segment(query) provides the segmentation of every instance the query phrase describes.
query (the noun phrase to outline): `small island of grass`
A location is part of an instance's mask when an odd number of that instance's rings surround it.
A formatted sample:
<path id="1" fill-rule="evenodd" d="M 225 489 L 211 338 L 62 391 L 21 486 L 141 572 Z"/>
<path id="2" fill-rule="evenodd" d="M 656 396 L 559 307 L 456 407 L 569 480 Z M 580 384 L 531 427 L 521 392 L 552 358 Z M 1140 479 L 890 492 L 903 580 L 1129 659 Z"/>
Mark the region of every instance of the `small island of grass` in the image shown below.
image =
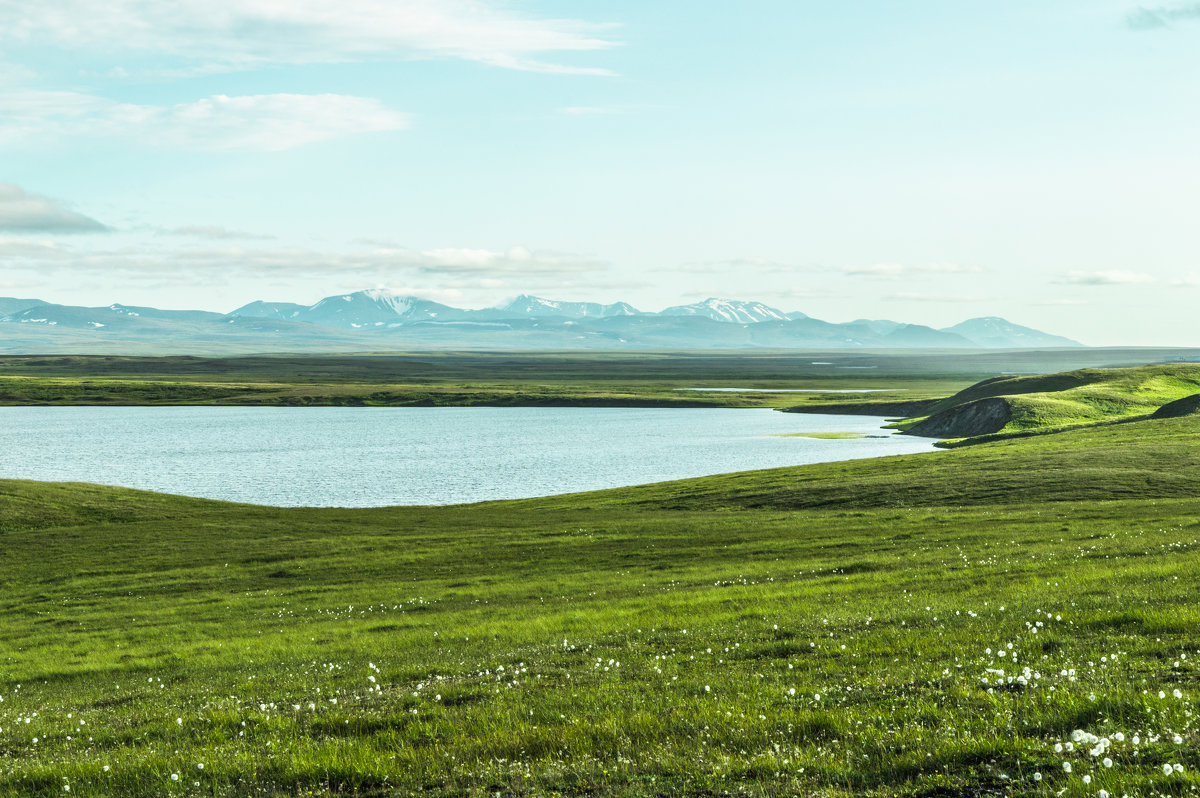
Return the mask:
<path id="1" fill-rule="evenodd" d="M 851 439 L 858 439 L 867 437 L 867 433 L 855 432 L 798 432 L 796 433 L 784 433 L 776 435 L 775 437 L 791 438 L 797 438 L 828 439 L 832 440 Z"/>

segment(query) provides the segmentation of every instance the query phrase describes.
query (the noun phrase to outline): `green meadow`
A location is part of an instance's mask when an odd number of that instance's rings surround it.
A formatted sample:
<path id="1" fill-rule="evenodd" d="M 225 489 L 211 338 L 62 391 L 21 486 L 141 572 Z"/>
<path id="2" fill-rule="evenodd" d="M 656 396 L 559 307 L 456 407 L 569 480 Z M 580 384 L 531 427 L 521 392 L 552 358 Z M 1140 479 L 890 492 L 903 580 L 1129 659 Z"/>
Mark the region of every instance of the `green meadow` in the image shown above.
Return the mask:
<path id="1" fill-rule="evenodd" d="M 717 796 L 1189 795 L 1200 787 L 1200 549 L 1200 416 L 1148 419 L 991 442 L 929 454 L 760 471 L 585 494 L 476 505 L 348 510 L 273 508 L 230 504 L 79 484 L 0 481 L 0 795 L 108 796 L 439 795 Z"/>
<path id="2" fill-rule="evenodd" d="M 849 404 L 880 415 L 923 416 L 932 400 L 940 400 L 996 374 L 1036 374 L 1084 368 L 1133 365 L 1171 358 L 1200 357 L 1196 350 L 1116 348 L 1001 351 L 860 351 L 806 352 L 761 350 L 728 352 L 548 353 L 440 352 L 340 355 L 272 355 L 229 357 L 137 357 L 122 355 L 0 355 L 0 405 L 109 405 L 428 406 L 462 405 L 807 407 L 819 410 Z M 753 390 L 742 392 L 693 390 L 730 387 Z M 873 391 L 847 397 L 843 391 Z"/>

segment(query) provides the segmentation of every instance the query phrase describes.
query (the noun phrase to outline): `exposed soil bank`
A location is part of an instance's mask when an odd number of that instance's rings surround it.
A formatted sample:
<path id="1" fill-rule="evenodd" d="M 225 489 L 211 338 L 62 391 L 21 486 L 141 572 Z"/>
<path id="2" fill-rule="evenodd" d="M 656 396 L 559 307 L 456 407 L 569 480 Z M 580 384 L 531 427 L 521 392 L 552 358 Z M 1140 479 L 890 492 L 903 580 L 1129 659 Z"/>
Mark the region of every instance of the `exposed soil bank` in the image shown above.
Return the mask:
<path id="1" fill-rule="evenodd" d="M 1006 399 L 999 397 L 978 400 L 965 405 L 959 405 L 936 414 L 906 430 L 906 434 L 938 438 L 961 438 L 992 434 L 998 432 L 1008 424 L 1012 416 L 1011 408 Z"/>

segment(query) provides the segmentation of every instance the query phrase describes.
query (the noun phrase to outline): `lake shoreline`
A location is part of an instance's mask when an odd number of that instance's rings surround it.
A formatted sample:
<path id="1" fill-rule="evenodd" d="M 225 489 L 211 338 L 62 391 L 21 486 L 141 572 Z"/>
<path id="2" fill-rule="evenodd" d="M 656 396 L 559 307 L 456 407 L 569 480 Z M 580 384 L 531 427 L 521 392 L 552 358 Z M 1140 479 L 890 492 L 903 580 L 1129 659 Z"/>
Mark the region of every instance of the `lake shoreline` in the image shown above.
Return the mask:
<path id="1" fill-rule="evenodd" d="M 0 478 L 99 483 L 180 495 L 273 506 L 352 507 L 453 504 L 540 497 L 787 466 L 932 451 L 934 441 L 884 432 L 881 418 L 844 416 L 800 417 L 773 412 L 725 408 L 442 407 L 438 408 L 135 407 L 0 407 Z"/>

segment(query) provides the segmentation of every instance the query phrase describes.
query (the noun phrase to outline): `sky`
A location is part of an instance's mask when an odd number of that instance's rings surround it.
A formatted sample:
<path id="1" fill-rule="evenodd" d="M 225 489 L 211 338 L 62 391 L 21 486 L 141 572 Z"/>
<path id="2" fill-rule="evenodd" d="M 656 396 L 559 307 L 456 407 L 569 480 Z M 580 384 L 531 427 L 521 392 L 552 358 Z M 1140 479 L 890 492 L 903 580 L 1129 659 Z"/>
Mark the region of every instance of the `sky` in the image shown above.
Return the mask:
<path id="1" fill-rule="evenodd" d="M 117 303 L 228 311 L 256 299 L 306 303 L 347 291 L 381 287 L 462 307 L 493 306 L 524 292 L 564 300 L 625 301 L 648 311 L 712 296 L 753 300 L 835 322 L 865 317 L 946 326 L 973 316 L 997 316 L 1096 345 L 1200 345 L 1200 2 L 1140 5 L 1122 0 L 1043 0 L 816 3 L 806 0 L 135 0 L 0 0 L 0 295 L 95 306 Z"/>

